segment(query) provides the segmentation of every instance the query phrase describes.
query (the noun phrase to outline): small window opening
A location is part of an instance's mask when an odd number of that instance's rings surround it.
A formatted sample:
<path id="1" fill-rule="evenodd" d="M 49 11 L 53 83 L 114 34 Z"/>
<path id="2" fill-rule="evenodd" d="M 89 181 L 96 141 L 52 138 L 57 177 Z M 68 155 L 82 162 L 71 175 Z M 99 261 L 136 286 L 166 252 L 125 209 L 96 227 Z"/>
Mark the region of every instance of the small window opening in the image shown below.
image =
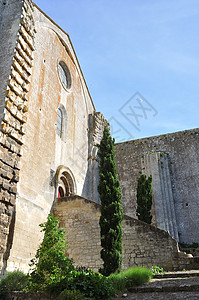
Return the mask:
<path id="1" fill-rule="evenodd" d="M 59 107 L 57 114 L 57 135 L 61 137 L 62 133 L 63 117 L 61 109 Z"/>
<path id="2" fill-rule="evenodd" d="M 59 74 L 60 80 L 62 84 L 65 87 L 63 88 L 69 89 L 71 86 L 71 75 L 69 70 L 67 66 L 64 61 L 60 61 L 59 64 Z"/>
<path id="3" fill-rule="evenodd" d="M 58 189 L 58 198 L 64 197 L 64 191 L 62 187 L 60 186 Z"/>

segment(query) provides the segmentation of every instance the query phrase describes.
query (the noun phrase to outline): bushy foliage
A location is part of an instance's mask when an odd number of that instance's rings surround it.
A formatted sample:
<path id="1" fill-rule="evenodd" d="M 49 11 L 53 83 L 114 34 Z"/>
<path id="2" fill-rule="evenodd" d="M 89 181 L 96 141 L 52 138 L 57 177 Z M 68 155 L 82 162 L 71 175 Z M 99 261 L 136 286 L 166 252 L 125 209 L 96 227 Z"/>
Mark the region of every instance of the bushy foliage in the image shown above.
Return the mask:
<path id="1" fill-rule="evenodd" d="M 59 297 L 60 300 L 84 300 L 84 298 L 83 294 L 79 291 L 75 290 L 71 290 L 65 289 L 66 290 L 62 291 Z"/>
<path id="2" fill-rule="evenodd" d="M 111 274 L 108 278 L 114 290 L 114 293 L 118 293 L 122 292 L 131 287 L 134 287 L 142 284 L 147 282 L 152 278 L 152 274 L 151 270 L 148 269 L 143 267 L 135 267 L 131 268 L 128 269 L 117 274 Z"/>
<path id="3" fill-rule="evenodd" d="M 147 180 L 147 176 L 145 174 L 141 174 L 138 180 L 137 191 L 137 206 L 136 215 L 137 215 L 139 220 L 143 221 L 149 224 L 151 224 L 152 216 L 151 216 L 152 196 L 152 176 L 150 175 Z"/>
<path id="4" fill-rule="evenodd" d="M 113 291 L 112 286 L 109 281 L 108 278 L 99 273 L 94 273 L 91 269 L 81 268 L 76 270 L 71 271 L 69 275 L 58 282 L 53 284 L 49 285 L 48 290 L 50 293 L 54 293 L 59 294 L 65 289 L 70 290 L 77 290 L 81 292 L 84 296 L 85 297 L 97 299 L 109 299 L 112 295 L 113 297 Z"/>
<path id="5" fill-rule="evenodd" d="M 74 267 L 71 260 L 66 257 L 65 254 L 67 247 L 65 240 L 65 232 L 63 229 L 59 229 L 59 220 L 50 214 L 48 217 L 47 222 L 40 225 L 45 234 L 43 242 L 40 245 L 35 258 L 32 262 L 32 270 L 28 276 L 19 271 L 8 273 L 6 277 L 0 281 L 0 299 L 5 299 L 5 292 L 28 290 L 32 292 L 32 290 L 39 291 L 38 297 L 44 291 L 54 295 L 55 299 L 76 299 L 80 300 L 85 298 L 94 299 L 111 299 L 117 292 L 121 292 L 126 288 L 140 284 L 149 280 L 152 272 L 144 268 L 135 268 L 124 271 L 118 274 L 112 274 L 111 276 L 107 277 L 99 273 L 95 273 L 91 270 L 84 267 Z"/>
<path id="6" fill-rule="evenodd" d="M 5 292 L 14 291 L 21 291 L 25 289 L 26 289 L 28 282 L 28 275 L 27 275 L 22 272 L 18 270 L 17 271 L 11 272 L 7 272 L 6 277 L 0 280 L 0 298 L 3 299 L 4 297 Z"/>
<path id="7" fill-rule="evenodd" d="M 101 244 L 102 248 L 101 253 L 101 257 L 104 263 L 103 268 L 99 270 L 103 274 L 107 276 L 121 269 L 122 257 L 122 228 L 121 224 L 123 217 L 123 211 L 121 205 L 121 195 L 120 184 L 117 175 L 115 159 L 114 144 L 114 139 L 111 138 L 108 128 L 105 126 L 102 139 L 99 148 L 98 155 L 100 159 L 99 168 L 99 180 L 98 191 L 100 196 L 101 204 L 101 215 L 99 223 L 100 223 L 101 235 Z"/>
<path id="8" fill-rule="evenodd" d="M 34 259 L 31 260 L 30 283 L 30 289 L 34 290 L 38 290 L 45 289 L 45 287 L 54 282 L 59 282 L 63 278 L 67 276 L 74 268 L 73 263 L 66 255 L 67 245 L 65 238 L 65 228 L 59 228 L 59 222 L 61 222 L 50 213 L 46 222 L 39 225 L 42 229 L 41 231 L 44 232 L 44 238 L 37 251 Z"/>
<path id="9" fill-rule="evenodd" d="M 152 266 L 151 269 L 152 275 L 155 276 L 153 275 L 164 274 L 165 273 L 164 269 L 160 267 L 156 266 Z"/>
<path id="10" fill-rule="evenodd" d="M 65 278 L 58 282 L 51 285 L 48 290 L 51 293 L 59 294 L 66 289 L 67 290 L 79 290 L 86 298 L 93 299 L 111 299 L 115 295 L 123 292 L 127 289 L 131 287 L 137 286 L 149 281 L 152 277 L 152 273 L 149 269 L 141 267 L 135 267 L 118 273 L 114 273 L 107 277 L 102 275 L 98 273 L 94 273 L 92 270 L 88 270 L 84 268 L 78 269 L 71 272 L 71 277 Z"/>

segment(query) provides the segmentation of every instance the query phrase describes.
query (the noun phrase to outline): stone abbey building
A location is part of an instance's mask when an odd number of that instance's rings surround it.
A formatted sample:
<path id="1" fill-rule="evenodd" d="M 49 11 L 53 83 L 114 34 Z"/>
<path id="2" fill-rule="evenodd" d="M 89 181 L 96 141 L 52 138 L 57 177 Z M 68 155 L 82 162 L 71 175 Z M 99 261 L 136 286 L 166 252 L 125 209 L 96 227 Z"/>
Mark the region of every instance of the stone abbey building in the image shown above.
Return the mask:
<path id="1" fill-rule="evenodd" d="M 67 238 L 69 245 L 69 255 L 74 258 L 75 263 L 98 269 L 102 263 L 100 257 L 100 238 L 98 221 L 100 214 L 99 196 L 97 190 L 98 178 L 97 145 L 100 141 L 106 121 L 102 114 L 96 111 L 93 103 L 69 35 L 55 23 L 30 0 L 0 0 L 0 119 L 1 125 L 0 144 L 0 267 L 2 275 L 8 270 L 20 269 L 27 272 L 30 259 L 34 256 L 42 237 L 38 225 L 46 220 L 48 213 L 52 212 L 60 218 L 62 226 L 66 227 Z M 178 241 L 188 243 L 199 242 L 198 232 L 199 224 L 199 129 L 121 143 L 115 146 L 117 167 L 122 190 L 122 199 L 125 215 L 123 222 L 123 268 L 135 265 L 151 266 L 155 264 L 171 270 L 175 269 L 199 267 L 197 259 L 180 252 L 178 248 Z M 148 225 L 136 219 L 136 191 L 137 179 L 141 173 L 153 174 L 153 225 Z"/>

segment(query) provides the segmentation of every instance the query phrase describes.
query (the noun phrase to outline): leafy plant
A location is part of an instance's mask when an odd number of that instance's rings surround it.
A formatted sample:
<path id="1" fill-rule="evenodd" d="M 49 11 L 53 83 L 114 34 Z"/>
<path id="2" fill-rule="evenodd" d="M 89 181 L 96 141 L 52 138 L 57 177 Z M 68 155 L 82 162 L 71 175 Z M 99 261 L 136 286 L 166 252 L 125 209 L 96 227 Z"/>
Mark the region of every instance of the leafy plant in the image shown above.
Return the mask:
<path id="1" fill-rule="evenodd" d="M 60 221 L 51 214 L 49 214 L 46 222 L 39 225 L 42 229 L 41 231 L 44 232 L 44 238 L 37 251 L 34 259 L 32 259 L 30 265 L 32 269 L 30 273 L 30 289 L 35 290 L 39 290 L 45 289 L 48 285 L 58 281 L 67 276 L 74 268 L 72 260 L 66 256 L 67 244 L 65 238 L 65 228 L 59 228 L 59 223 Z"/>
<path id="2" fill-rule="evenodd" d="M 66 290 L 62 291 L 59 297 L 60 300 L 83 300 L 84 298 L 84 297 L 80 291 L 76 290 L 72 290 L 64 289 Z"/>
<path id="3" fill-rule="evenodd" d="M 74 270 L 70 272 L 67 277 L 63 278 L 60 282 L 54 283 L 48 286 L 48 291 L 51 293 L 60 294 L 64 289 L 71 290 L 79 290 L 85 297 L 99 299 L 109 299 L 112 295 L 113 297 L 113 290 L 111 285 L 109 281 L 106 277 L 99 273 L 94 273 L 91 269 L 82 268 L 80 269 Z"/>
<path id="4" fill-rule="evenodd" d="M 7 274 L 5 278 L 1 279 L 0 284 L 0 296 L 2 300 L 3 298 L 3 296 L 5 292 L 14 291 L 21 291 L 25 289 L 26 289 L 28 282 L 28 275 L 27 275 L 22 272 L 18 270 L 17 271 L 11 272 L 7 272 Z"/>
<path id="5" fill-rule="evenodd" d="M 100 196 L 101 204 L 101 215 L 99 223 L 100 224 L 101 240 L 101 244 L 102 248 L 101 253 L 101 257 L 104 263 L 103 268 L 99 270 L 103 274 L 107 276 L 121 269 L 122 257 L 122 228 L 121 224 L 123 217 L 123 212 L 121 204 L 121 195 L 120 184 L 117 175 L 115 159 L 114 145 L 114 141 L 111 137 L 107 126 L 105 126 L 102 139 L 99 148 L 98 155 L 100 159 L 99 168 L 99 180 L 98 191 Z"/>
<path id="6" fill-rule="evenodd" d="M 143 221 L 149 224 L 151 224 L 152 216 L 151 216 L 152 196 L 152 175 L 149 176 L 147 180 L 147 176 L 145 174 L 141 174 L 138 180 L 137 191 L 137 206 L 136 215 L 137 215 L 139 220 Z"/>
<path id="7" fill-rule="evenodd" d="M 153 275 L 164 274 L 165 273 L 164 269 L 157 266 L 152 266 L 151 270 L 152 274 Z"/>

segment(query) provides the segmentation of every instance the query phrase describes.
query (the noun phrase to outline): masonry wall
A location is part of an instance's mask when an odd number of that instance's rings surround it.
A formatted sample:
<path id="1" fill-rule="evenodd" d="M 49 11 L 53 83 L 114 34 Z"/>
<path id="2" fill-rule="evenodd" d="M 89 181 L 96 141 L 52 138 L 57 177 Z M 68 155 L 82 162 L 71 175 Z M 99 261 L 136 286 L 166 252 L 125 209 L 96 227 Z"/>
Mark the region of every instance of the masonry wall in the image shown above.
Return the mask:
<path id="1" fill-rule="evenodd" d="M 65 198 L 61 198 L 56 200 L 56 207 L 54 213 L 61 221 L 60 226 L 66 228 L 66 238 L 68 245 L 68 249 L 69 257 L 73 259 L 76 265 L 88 267 L 92 267 L 93 270 L 98 271 L 101 266 L 103 262 L 100 258 L 100 249 L 101 251 L 99 220 L 100 214 L 99 205 L 89 200 L 79 197 L 75 196 L 73 197 Z"/>
<path id="2" fill-rule="evenodd" d="M 198 203 L 199 195 L 199 129 L 193 129 L 180 132 L 136 140 L 115 145 L 116 162 L 117 166 L 118 176 L 120 180 L 122 192 L 122 200 L 125 214 L 136 218 L 136 193 L 137 181 L 141 173 L 146 173 L 146 167 L 143 163 L 143 160 L 146 155 L 151 153 L 160 152 L 167 154 L 168 156 L 172 195 L 174 204 L 179 238 L 181 242 L 188 243 L 199 242 L 198 227 L 199 229 L 199 207 Z"/>
<path id="3" fill-rule="evenodd" d="M 30 1 L 16 1 L 10 0 L 8 1 L 0 1 L 0 92 L 0 120 L 1 124 L 0 139 L 0 228 L 1 232 L 0 239 L 1 248 L 0 249 L 0 269 L 3 274 L 7 266 L 7 260 L 10 255 L 10 250 L 12 246 L 15 222 L 16 218 L 16 209 L 15 205 L 17 192 L 17 182 L 19 181 L 20 161 L 22 154 L 22 150 L 24 130 L 24 123 L 26 122 L 27 104 L 28 100 L 27 95 L 29 88 L 29 77 L 31 73 L 32 61 L 34 27 L 31 17 L 32 10 Z"/>
<path id="4" fill-rule="evenodd" d="M 100 229 L 99 225 L 100 209 L 100 205 L 80 197 L 74 196 L 72 197 L 57 199 L 54 213 L 61 221 L 60 226 L 65 227 L 66 229 L 66 239 L 68 243 L 68 249 L 69 257 L 74 259 L 76 265 L 89 267 L 98 272 L 103 263 L 100 257 L 100 252 L 101 248 L 100 243 Z M 190 259 L 184 254 L 178 251 L 178 246 L 176 240 L 172 238 L 168 233 L 153 226 L 127 216 L 125 216 L 122 223 L 123 233 L 123 263 L 122 268 L 126 269 L 133 266 L 143 266 L 150 267 L 154 265 L 158 265 L 166 270 L 173 270 L 193 267 L 191 257 Z M 195 268 L 199 267 L 195 264 Z"/>
<path id="5" fill-rule="evenodd" d="M 89 134 L 88 129 L 90 116 L 95 115 L 95 109 L 84 78 L 76 55 L 69 36 L 30 0 L 0 0 L 0 36 L 1 40 L 0 57 L 0 119 L 1 123 L 0 150 L 0 208 L 1 218 L 0 225 L 1 231 L 0 268 L 9 270 L 20 269 L 27 272 L 30 259 L 34 256 L 37 248 L 43 237 L 39 230 L 38 225 L 46 220 L 48 214 L 52 209 L 54 200 L 57 196 L 57 190 L 56 173 L 62 167 L 73 175 L 73 193 L 89 197 L 87 185 L 91 179 L 85 180 L 88 175 Z M 65 88 L 61 82 L 59 74 L 59 64 L 61 60 L 66 63 L 70 73 L 72 82 L 71 88 Z M 57 120 L 57 112 L 59 107 L 64 108 L 65 114 L 63 133 L 61 137 L 56 134 Z"/>
<path id="6" fill-rule="evenodd" d="M 33 5 L 31 12 L 35 28 L 34 41 L 34 52 L 31 76 L 28 94 L 28 108 L 27 121 L 25 127 L 25 134 L 23 140 L 23 155 L 21 158 L 21 165 L 20 176 L 17 189 L 16 214 L 13 242 L 7 264 L 7 270 L 20 269 L 27 272 L 29 268 L 28 264 L 30 260 L 35 254 L 39 244 L 43 237 L 38 225 L 46 220 L 48 214 L 52 209 L 54 200 L 57 195 L 57 188 L 55 179 L 55 175 L 59 167 L 63 166 L 73 174 L 75 188 L 73 192 L 81 196 L 87 171 L 88 161 L 88 123 L 89 115 L 94 113 L 95 109 L 90 96 L 75 53 L 68 34 L 57 25 L 34 4 Z M 66 89 L 60 81 L 59 72 L 59 63 L 61 60 L 65 62 L 70 72 L 72 83 L 71 88 Z M 59 107 L 64 107 L 66 114 L 64 126 L 65 138 L 60 137 L 56 133 L 57 121 L 57 112 Z"/>

